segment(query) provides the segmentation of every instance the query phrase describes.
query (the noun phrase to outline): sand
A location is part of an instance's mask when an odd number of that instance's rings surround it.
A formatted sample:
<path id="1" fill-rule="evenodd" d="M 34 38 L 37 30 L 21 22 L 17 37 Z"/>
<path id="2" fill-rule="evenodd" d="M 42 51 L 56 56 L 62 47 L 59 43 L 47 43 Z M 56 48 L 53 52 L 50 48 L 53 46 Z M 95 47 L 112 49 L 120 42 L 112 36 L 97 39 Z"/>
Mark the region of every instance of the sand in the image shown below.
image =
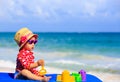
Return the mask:
<path id="1" fill-rule="evenodd" d="M 120 82 L 120 74 L 116 74 L 106 73 L 102 73 L 98 72 L 100 73 L 92 72 L 90 72 L 88 73 L 96 76 L 100 78 L 98 79 L 100 79 L 104 82 Z"/>
<path id="2" fill-rule="evenodd" d="M 96 72 L 92 71 L 94 72 L 88 72 L 88 74 L 91 74 L 96 76 L 104 82 L 120 82 L 120 74 L 116 74 L 106 73 Z M 48 72 L 49 73 L 56 73 L 61 74 L 63 70 L 58 68 L 48 67 L 46 67 L 46 69 Z M 7 72 L 14 73 L 15 69 L 14 68 L 0 67 L 0 72 Z M 74 71 L 70 70 L 68 71 L 72 72 Z"/>

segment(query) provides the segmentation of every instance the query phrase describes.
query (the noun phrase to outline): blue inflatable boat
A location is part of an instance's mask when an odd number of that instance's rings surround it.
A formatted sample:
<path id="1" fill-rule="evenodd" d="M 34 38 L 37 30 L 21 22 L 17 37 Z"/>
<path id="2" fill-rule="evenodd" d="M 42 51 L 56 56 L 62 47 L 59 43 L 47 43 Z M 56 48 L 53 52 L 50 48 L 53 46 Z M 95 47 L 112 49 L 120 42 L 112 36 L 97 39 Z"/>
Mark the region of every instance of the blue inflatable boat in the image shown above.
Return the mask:
<path id="1" fill-rule="evenodd" d="M 18 80 L 18 79 L 15 79 L 13 77 L 14 76 L 14 73 L 3 73 L 3 72 L 0 72 L 0 82 L 40 82 L 40 81 L 35 81 L 35 80 Z M 90 74 L 86 74 L 86 81 L 84 81 L 84 82 L 103 82 L 100 79 L 93 75 Z M 49 80 L 49 82 L 57 82 L 57 76 L 58 74 L 46 74 L 46 76 L 51 76 L 52 78 Z M 83 81 L 82 82 L 83 82 Z"/>

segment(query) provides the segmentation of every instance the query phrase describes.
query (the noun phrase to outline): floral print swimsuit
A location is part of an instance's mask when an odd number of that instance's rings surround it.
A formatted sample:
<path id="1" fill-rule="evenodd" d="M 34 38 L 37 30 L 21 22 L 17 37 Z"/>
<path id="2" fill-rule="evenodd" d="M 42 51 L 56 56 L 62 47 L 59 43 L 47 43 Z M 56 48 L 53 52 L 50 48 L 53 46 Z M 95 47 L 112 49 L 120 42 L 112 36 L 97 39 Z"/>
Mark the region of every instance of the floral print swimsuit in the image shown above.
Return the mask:
<path id="1" fill-rule="evenodd" d="M 17 61 L 16 65 L 17 63 L 16 67 L 16 71 L 15 76 L 16 79 L 17 74 L 24 69 L 26 69 L 32 72 L 33 74 L 38 75 L 39 75 L 39 72 L 35 69 L 37 68 L 30 69 L 30 64 L 34 63 L 34 59 L 33 52 L 23 49 L 24 50 L 22 50 L 18 53 L 16 63 Z"/>

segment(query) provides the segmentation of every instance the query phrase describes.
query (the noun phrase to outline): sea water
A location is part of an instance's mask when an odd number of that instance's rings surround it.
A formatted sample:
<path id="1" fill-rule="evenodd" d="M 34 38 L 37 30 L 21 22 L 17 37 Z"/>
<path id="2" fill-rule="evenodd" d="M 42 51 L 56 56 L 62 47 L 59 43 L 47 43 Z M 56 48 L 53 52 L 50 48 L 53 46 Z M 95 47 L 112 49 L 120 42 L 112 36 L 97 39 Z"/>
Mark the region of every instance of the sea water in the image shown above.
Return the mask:
<path id="1" fill-rule="evenodd" d="M 63 70 L 66 69 L 71 70 L 78 71 L 81 69 L 83 69 L 87 71 L 87 72 L 90 71 L 102 72 L 115 73 L 120 74 L 120 33 L 35 33 L 39 35 L 38 42 L 35 46 L 34 50 L 35 60 L 42 59 L 44 59 L 46 64 L 46 66 L 63 69 Z M 14 38 L 15 33 L 13 32 L 1 32 L 0 35 L 0 62 L 1 67 L 12 67 L 15 65 L 16 61 L 16 59 L 19 49 L 18 45 L 15 43 Z M 3 63 L 6 62 L 6 65 Z"/>

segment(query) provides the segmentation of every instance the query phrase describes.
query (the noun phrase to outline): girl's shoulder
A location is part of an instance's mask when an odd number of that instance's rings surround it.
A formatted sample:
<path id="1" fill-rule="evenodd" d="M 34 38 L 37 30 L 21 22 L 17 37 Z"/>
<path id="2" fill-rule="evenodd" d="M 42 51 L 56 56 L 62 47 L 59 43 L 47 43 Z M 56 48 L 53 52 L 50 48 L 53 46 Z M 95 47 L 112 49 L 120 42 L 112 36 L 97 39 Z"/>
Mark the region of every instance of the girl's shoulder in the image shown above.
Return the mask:
<path id="1" fill-rule="evenodd" d="M 21 56 L 31 55 L 34 53 L 32 52 L 24 49 L 22 50 L 18 53 L 18 56 L 20 56 L 23 55 Z"/>

